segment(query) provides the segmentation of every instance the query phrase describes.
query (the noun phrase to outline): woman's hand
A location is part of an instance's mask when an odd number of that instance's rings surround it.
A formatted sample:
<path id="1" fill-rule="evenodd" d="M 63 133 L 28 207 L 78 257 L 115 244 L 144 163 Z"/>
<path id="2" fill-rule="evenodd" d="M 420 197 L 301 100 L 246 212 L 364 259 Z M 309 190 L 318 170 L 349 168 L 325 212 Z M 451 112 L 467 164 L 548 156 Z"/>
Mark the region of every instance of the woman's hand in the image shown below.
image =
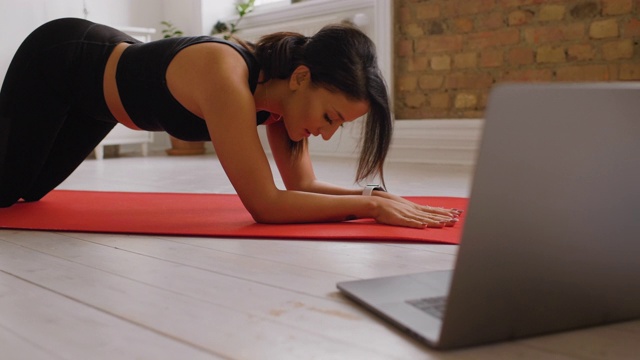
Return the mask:
<path id="1" fill-rule="evenodd" d="M 458 222 L 458 218 L 462 211 L 457 209 L 449 209 L 417 204 L 399 196 L 380 191 L 374 191 L 373 195 L 386 199 L 379 214 L 375 219 L 376 221 L 391 225 L 405 226 L 417 228 L 432 227 L 441 228 L 445 226 L 453 226 Z"/>

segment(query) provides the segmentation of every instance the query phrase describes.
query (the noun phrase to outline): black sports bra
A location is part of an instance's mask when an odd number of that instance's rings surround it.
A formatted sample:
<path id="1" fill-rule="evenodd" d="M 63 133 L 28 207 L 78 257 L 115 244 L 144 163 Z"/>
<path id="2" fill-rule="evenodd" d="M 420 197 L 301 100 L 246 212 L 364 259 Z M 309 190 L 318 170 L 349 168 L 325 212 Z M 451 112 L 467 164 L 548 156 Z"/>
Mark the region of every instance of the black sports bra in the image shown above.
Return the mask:
<path id="1" fill-rule="evenodd" d="M 197 37 L 181 37 L 164 39 L 147 43 L 138 43 L 128 46 L 120 57 L 116 74 L 116 80 L 119 94 L 124 107 L 128 114 L 136 125 L 144 130 L 153 131 L 164 131 L 179 139 L 190 141 L 209 141 L 210 137 L 205 121 L 182 106 L 172 95 L 167 87 L 166 72 L 171 61 L 177 53 L 188 46 L 208 42 L 213 42 L 226 44 L 232 47 L 241 54 L 247 64 L 249 71 L 249 84 L 252 94 L 256 89 L 260 68 L 258 62 L 250 51 L 234 43 L 217 38 L 206 36 Z M 257 115 L 257 125 L 264 123 L 270 116 L 269 112 L 261 111 Z"/>

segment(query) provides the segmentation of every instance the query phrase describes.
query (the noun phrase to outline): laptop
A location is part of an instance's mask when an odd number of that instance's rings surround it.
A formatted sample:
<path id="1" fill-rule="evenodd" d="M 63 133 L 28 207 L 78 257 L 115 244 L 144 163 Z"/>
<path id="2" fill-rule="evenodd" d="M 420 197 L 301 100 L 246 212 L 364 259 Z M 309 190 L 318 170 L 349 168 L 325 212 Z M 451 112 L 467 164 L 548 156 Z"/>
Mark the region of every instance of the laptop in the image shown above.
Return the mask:
<path id="1" fill-rule="evenodd" d="M 580 84 L 505 84 L 496 86 L 490 94 L 465 223 L 454 270 L 412 274 L 338 283 L 338 289 L 352 299 L 434 348 L 452 349 L 640 318 L 640 83 L 584 83 Z"/>

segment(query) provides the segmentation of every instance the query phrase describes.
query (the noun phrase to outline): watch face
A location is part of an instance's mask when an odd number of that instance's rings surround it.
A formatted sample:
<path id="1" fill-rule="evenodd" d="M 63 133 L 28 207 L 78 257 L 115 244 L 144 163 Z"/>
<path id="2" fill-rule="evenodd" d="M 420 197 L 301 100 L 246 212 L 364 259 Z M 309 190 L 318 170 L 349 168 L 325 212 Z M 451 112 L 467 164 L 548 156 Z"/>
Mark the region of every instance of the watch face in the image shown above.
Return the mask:
<path id="1" fill-rule="evenodd" d="M 370 185 L 366 185 L 363 191 L 363 195 L 368 196 L 372 195 L 373 191 L 382 191 L 386 192 L 386 190 L 384 188 L 377 184 L 368 184 Z"/>

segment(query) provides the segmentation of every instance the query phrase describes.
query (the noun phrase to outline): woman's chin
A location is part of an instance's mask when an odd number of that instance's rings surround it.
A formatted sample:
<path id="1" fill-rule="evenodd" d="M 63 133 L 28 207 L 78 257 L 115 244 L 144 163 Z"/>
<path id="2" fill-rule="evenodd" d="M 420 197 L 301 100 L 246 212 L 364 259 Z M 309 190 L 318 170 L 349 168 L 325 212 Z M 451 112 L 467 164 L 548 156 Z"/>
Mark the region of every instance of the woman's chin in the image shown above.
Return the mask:
<path id="1" fill-rule="evenodd" d="M 291 141 L 295 142 L 299 142 L 309 137 L 308 131 L 307 133 L 306 131 L 302 134 L 294 134 L 288 133 L 288 136 Z"/>

